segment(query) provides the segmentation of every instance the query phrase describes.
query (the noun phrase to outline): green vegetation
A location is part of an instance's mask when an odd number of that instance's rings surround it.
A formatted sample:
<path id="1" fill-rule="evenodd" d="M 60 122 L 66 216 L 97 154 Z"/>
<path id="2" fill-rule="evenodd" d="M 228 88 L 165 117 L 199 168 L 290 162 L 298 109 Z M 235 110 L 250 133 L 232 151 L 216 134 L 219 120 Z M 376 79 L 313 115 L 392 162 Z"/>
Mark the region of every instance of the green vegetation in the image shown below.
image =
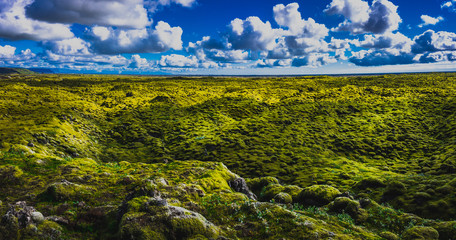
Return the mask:
<path id="1" fill-rule="evenodd" d="M 0 75 L 0 238 L 19 239 L 233 239 L 453 239 L 456 231 L 456 73 L 337 77 L 322 76 L 287 78 L 161 77 L 81 75 Z"/>

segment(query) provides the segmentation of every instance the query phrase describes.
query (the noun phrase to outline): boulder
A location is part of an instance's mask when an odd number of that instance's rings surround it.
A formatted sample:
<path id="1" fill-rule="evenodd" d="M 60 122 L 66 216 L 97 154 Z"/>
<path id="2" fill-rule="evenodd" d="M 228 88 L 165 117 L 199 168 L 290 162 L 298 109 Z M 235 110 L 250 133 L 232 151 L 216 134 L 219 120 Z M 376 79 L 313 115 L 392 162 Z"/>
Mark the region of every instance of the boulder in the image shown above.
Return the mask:
<path id="1" fill-rule="evenodd" d="M 246 182 L 243 178 L 238 177 L 228 182 L 229 185 L 234 191 L 239 192 L 244 194 L 249 198 L 255 200 L 256 200 L 256 195 L 250 191 L 248 186 Z"/>

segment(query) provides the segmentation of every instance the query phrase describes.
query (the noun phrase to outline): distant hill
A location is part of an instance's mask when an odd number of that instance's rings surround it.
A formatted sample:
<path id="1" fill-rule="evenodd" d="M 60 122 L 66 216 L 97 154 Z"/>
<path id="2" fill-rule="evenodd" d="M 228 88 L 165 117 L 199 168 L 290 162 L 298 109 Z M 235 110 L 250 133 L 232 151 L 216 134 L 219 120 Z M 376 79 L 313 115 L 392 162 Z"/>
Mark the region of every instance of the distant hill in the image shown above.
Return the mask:
<path id="1" fill-rule="evenodd" d="M 22 68 L 0 68 L 0 74 L 26 74 L 24 75 L 36 74 L 36 73 L 30 70 Z"/>
<path id="2" fill-rule="evenodd" d="M 28 70 L 35 72 L 35 73 L 48 74 L 56 73 L 56 71 L 52 69 L 46 68 L 29 68 Z"/>

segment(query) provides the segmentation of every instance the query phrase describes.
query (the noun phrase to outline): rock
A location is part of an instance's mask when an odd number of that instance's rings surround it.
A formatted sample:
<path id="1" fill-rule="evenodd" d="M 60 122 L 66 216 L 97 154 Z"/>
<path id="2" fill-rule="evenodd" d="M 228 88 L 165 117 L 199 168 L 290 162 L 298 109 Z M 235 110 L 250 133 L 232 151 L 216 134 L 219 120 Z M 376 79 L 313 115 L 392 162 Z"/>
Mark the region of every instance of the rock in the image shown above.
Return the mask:
<path id="1" fill-rule="evenodd" d="M 56 223 L 64 225 L 68 225 L 69 223 L 70 222 L 66 219 L 62 217 L 56 216 L 49 216 L 44 219 L 50 221 L 51 221 Z"/>
<path id="2" fill-rule="evenodd" d="M 45 219 L 42 213 L 38 212 L 32 212 L 31 215 L 32 220 L 37 223 L 39 224 L 40 223 L 44 221 Z"/>
<path id="3" fill-rule="evenodd" d="M 44 220 L 44 216 L 40 212 L 36 211 L 34 207 L 30 206 L 29 207 L 25 201 L 21 201 L 11 205 L 6 213 L 2 218 L 0 222 L 0 237 L 2 236 L 6 239 L 17 239 L 17 236 L 20 236 L 19 231 L 28 227 L 28 226 L 42 223 Z"/>
<path id="4" fill-rule="evenodd" d="M 417 226 L 409 229 L 405 231 L 402 235 L 402 239 L 405 240 L 435 240 L 439 239 L 439 235 L 438 231 L 431 227 L 427 227 Z"/>
<path id="5" fill-rule="evenodd" d="M 35 146 L 33 142 L 30 142 L 26 145 L 29 147 L 35 147 Z"/>
<path id="6" fill-rule="evenodd" d="M 36 211 L 34 207 L 26 205 L 28 204 L 24 201 L 20 201 L 11 206 L 10 207 L 10 208 L 5 215 L 10 215 L 16 217 L 20 228 L 24 228 L 28 225 L 32 223 L 38 223 L 40 222 L 33 220 L 33 215 L 41 215 L 42 218 L 44 218 L 42 214 Z M 42 221 L 44 219 L 37 219 Z"/>
<path id="7" fill-rule="evenodd" d="M 299 194 L 297 198 L 297 201 L 302 204 L 306 206 L 323 206 L 329 203 L 335 199 L 335 198 L 341 194 L 341 192 L 337 189 L 331 186 L 325 185 L 314 185 L 303 189 Z"/>
<path id="8" fill-rule="evenodd" d="M 238 177 L 228 182 L 229 185 L 234 191 L 239 192 L 244 194 L 249 198 L 255 200 L 256 200 L 256 195 L 250 191 L 248 186 L 246 182 L 243 178 Z"/>

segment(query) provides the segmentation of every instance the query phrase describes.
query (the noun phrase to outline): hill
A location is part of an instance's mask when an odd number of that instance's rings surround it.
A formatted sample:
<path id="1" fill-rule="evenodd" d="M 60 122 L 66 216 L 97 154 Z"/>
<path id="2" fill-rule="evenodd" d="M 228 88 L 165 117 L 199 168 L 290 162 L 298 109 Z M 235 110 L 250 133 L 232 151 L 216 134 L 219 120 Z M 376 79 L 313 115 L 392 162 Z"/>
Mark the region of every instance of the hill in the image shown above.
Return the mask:
<path id="1" fill-rule="evenodd" d="M 272 78 L 99 76 L 95 75 L 40 75 L 24 78 L 17 74 L 7 81 L 0 80 L 0 89 L 4 93 L 0 98 L 0 181 L 2 188 L 0 192 L 0 214 L 4 215 L 0 235 L 15 238 L 20 235 L 48 238 L 123 239 L 281 239 L 417 239 L 452 239 L 456 234 L 456 190 L 456 108 L 456 74 L 452 73 L 338 77 L 325 76 Z M 23 223 L 18 220 L 27 212 L 40 212 L 39 219 Z"/>
<path id="2" fill-rule="evenodd" d="M 0 67 L 0 74 L 20 74 L 29 75 L 34 74 L 36 73 L 32 71 L 27 69 L 21 68 L 8 68 Z"/>

